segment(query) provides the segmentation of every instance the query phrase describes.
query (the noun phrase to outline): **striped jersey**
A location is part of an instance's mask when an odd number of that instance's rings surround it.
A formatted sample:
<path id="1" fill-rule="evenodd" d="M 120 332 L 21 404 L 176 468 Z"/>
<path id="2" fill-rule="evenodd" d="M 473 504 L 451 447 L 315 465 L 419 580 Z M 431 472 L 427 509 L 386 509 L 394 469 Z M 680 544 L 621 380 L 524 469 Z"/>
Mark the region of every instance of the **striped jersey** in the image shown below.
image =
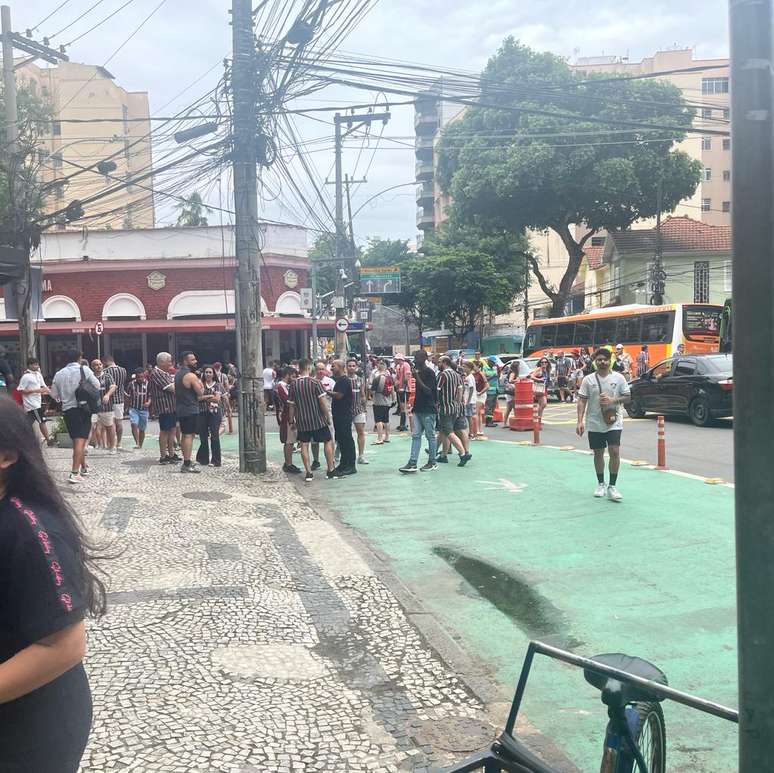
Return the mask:
<path id="1" fill-rule="evenodd" d="M 366 405 L 363 393 L 363 378 L 359 376 L 350 377 L 354 397 L 353 401 L 352 410 L 353 417 L 361 414 L 366 413 Z"/>
<path id="2" fill-rule="evenodd" d="M 295 405 L 295 419 L 298 432 L 311 432 L 326 426 L 325 415 L 319 401 L 320 396 L 326 395 L 326 391 L 319 381 L 309 376 L 301 376 L 289 385 L 288 405 Z"/>
<path id="3" fill-rule="evenodd" d="M 152 404 L 154 411 L 157 415 L 164 413 L 174 413 L 176 409 L 175 389 L 164 391 L 164 387 L 170 384 L 174 384 L 175 379 L 174 375 L 163 370 L 157 366 L 154 366 L 150 374 L 149 381 Z"/>
<path id="4" fill-rule="evenodd" d="M 109 404 L 110 408 L 117 404 L 123 404 L 124 398 L 125 387 L 127 380 L 127 372 L 125 368 L 117 365 L 112 365 L 104 368 L 104 371 L 110 375 L 117 388 Z"/>
<path id="5" fill-rule="evenodd" d="M 439 399 L 439 409 L 441 413 L 448 414 L 457 414 L 462 410 L 463 404 L 460 393 L 463 382 L 462 376 L 456 371 L 448 367 L 438 374 L 437 380 Z"/>
<path id="6" fill-rule="evenodd" d="M 103 399 L 114 382 L 111 376 L 108 372 L 104 371 L 98 375 L 95 374 L 100 386 L 100 412 L 112 411 L 112 408 L 115 403 L 112 395 L 108 402 L 103 402 Z"/>
<path id="7" fill-rule="evenodd" d="M 131 380 L 125 391 L 125 399 L 128 403 L 128 407 L 140 411 L 148 410 L 144 404 L 148 401 L 149 389 L 149 385 L 147 381 L 140 382 L 136 380 Z"/>

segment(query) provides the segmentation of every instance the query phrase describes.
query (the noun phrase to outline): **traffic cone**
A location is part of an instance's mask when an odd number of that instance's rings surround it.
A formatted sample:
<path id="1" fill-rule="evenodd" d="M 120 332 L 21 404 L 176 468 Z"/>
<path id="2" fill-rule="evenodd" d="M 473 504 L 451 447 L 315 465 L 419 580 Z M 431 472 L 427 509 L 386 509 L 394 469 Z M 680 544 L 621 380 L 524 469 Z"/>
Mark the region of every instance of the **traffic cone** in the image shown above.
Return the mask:
<path id="1" fill-rule="evenodd" d="M 495 402 L 495 405 L 492 417 L 492 421 L 498 423 L 502 423 L 504 416 L 499 399 Z"/>

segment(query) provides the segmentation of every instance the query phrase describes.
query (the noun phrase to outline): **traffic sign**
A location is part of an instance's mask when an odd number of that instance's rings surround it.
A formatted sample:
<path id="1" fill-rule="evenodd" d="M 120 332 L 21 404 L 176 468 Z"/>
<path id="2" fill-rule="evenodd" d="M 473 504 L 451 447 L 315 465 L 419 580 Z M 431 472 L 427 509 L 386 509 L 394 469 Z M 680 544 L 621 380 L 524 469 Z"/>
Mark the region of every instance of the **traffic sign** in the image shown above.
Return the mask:
<path id="1" fill-rule="evenodd" d="M 307 310 L 312 310 L 314 306 L 314 300 L 312 290 L 311 288 L 301 288 L 300 292 L 301 304 L 301 308 Z"/>
<path id="2" fill-rule="evenodd" d="M 336 330 L 343 333 L 347 331 L 349 327 L 349 322 L 345 317 L 337 319 L 335 324 Z"/>
<path id="3" fill-rule="evenodd" d="M 400 269 L 397 265 L 390 267 L 370 267 L 362 268 L 360 272 L 361 276 L 360 281 L 360 293 L 366 295 L 379 295 L 401 292 L 401 278 Z"/>
<path id="4" fill-rule="evenodd" d="M 103 334 L 104 330 L 104 326 L 102 322 L 96 322 L 95 327 L 95 333 L 97 336 L 101 336 Z"/>

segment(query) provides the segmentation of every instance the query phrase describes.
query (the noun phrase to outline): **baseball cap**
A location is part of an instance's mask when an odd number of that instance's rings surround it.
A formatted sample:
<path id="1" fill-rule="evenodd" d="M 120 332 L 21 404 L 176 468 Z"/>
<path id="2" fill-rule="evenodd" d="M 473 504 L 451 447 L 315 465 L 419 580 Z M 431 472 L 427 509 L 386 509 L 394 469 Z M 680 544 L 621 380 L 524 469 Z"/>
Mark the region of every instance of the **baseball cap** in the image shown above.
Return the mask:
<path id="1" fill-rule="evenodd" d="M 624 348 L 622 344 L 619 344 L 615 346 L 616 350 L 622 349 Z"/>

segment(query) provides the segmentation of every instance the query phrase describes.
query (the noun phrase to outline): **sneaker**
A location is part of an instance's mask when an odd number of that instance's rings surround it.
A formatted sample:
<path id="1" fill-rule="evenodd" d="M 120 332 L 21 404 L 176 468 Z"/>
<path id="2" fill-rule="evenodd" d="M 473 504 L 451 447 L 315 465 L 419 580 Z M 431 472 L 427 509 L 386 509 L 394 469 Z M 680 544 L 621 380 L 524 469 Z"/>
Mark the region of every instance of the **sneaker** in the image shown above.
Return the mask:
<path id="1" fill-rule="evenodd" d="M 283 464 L 282 468 L 284 472 L 291 474 L 297 474 L 301 472 L 299 468 L 294 465 Z"/>
<path id="2" fill-rule="evenodd" d="M 172 460 L 167 456 L 161 456 L 158 463 L 161 465 L 166 465 L 172 463 Z"/>
<path id="3" fill-rule="evenodd" d="M 334 468 L 334 469 L 326 472 L 326 478 L 329 480 L 336 479 L 342 477 L 342 475 L 338 469 L 339 468 Z"/>
<path id="4" fill-rule="evenodd" d="M 445 455 L 439 455 L 435 458 L 437 463 L 447 464 L 448 462 L 448 457 Z"/>
<path id="5" fill-rule="evenodd" d="M 359 457 L 357 461 L 358 464 L 369 464 L 368 460 L 367 460 L 363 457 Z"/>
<path id="6" fill-rule="evenodd" d="M 437 463 L 429 462 L 427 463 L 421 467 L 421 471 L 433 471 L 438 469 Z"/>
<path id="7" fill-rule="evenodd" d="M 80 476 L 82 477 L 86 477 L 89 475 L 89 471 L 87 467 L 83 466 L 80 470 Z"/>
<path id="8" fill-rule="evenodd" d="M 416 473 L 418 470 L 416 463 L 410 462 L 400 468 L 399 467 L 399 472 L 407 474 Z"/>
<path id="9" fill-rule="evenodd" d="M 192 464 L 188 465 L 184 464 L 180 469 L 180 473 L 201 473 L 200 469 L 196 466 Z"/>
<path id="10" fill-rule="evenodd" d="M 337 468 L 336 473 L 338 477 L 343 477 L 352 475 L 357 474 L 357 470 L 353 467 L 354 468 L 349 468 L 343 469 Z"/>
<path id="11" fill-rule="evenodd" d="M 457 467 L 464 467 L 472 458 L 472 454 L 468 453 L 460 455 Z"/>
<path id="12" fill-rule="evenodd" d="M 614 502 L 618 502 L 622 501 L 622 495 L 615 485 L 610 485 L 607 489 L 607 495 L 610 500 Z"/>
<path id="13" fill-rule="evenodd" d="M 84 478 L 78 473 L 74 473 L 70 472 L 68 479 L 68 483 L 73 484 L 79 484 L 84 482 Z"/>
<path id="14" fill-rule="evenodd" d="M 313 461 L 311 465 L 311 469 L 312 471 L 320 469 L 321 466 L 319 461 Z"/>
<path id="15" fill-rule="evenodd" d="M 117 454 L 117 450 L 115 447 L 111 447 L 113 448 L 108 449 L 108 454 L 111 455 L 115 455 Z"/>
<path id="16" fill-rule="evenodd" d="M 313 480 L 313 476 L 312 472 L 306 472 L 304 478 L 305 482 L 310 482 Z"/>
<path id="17" fill-rule="evenodd" d="M 602 498 L 606 496 L 607 492 L 607 487 L 605 483 L 598 483 L 594 493 L 594 497 L 598 498 Z"/>

